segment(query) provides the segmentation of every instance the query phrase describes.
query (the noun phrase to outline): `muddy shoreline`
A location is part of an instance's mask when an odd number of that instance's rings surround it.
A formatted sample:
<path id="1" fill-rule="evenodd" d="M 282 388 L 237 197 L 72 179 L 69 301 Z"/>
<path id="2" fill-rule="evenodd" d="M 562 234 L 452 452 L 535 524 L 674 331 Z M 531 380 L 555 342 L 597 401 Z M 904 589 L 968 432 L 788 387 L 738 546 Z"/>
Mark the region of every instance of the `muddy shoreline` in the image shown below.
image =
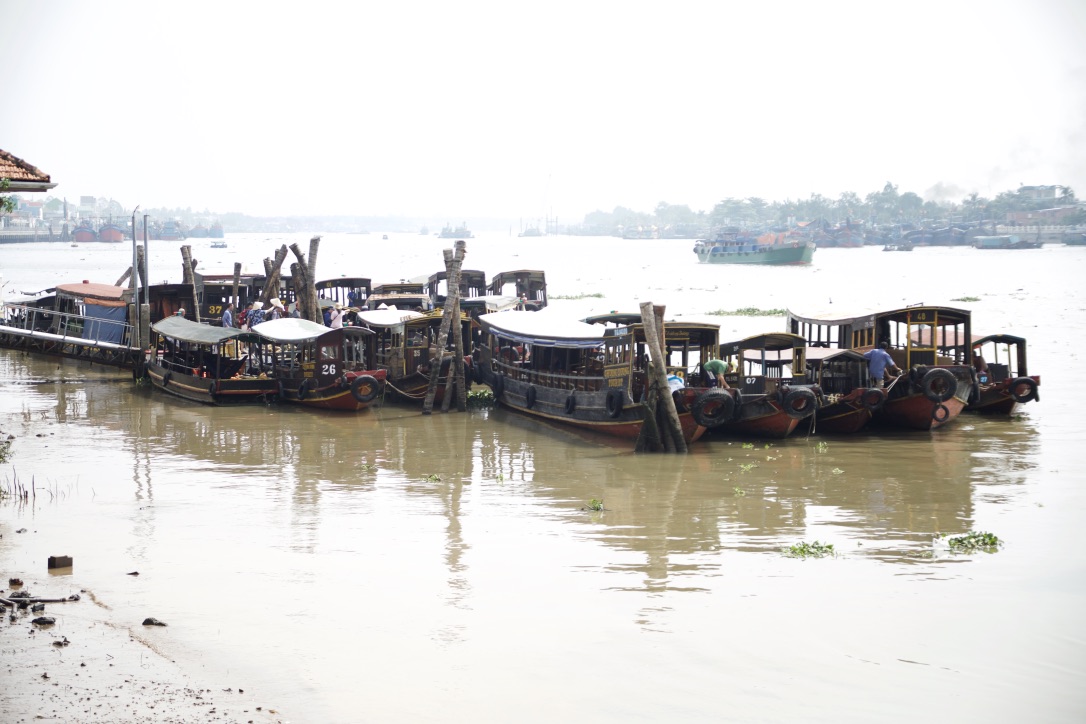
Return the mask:
<path id="1" fill-rule="evenodd" d="M 273 702 L 258 701 L 242 682 L 212 682 L 199 680 L 161 652 L 155 640 L 158 627 L 144 627 L 141 621 L 119 620 L 108 602 L 99 599 L 91 589 L 80 588 L 77 577 L 68 579 L 61 585 L 43 569 L 40 573 L 10 569 L 12 545 L 18 545 L 18 536 L 9 524 L 0 526 L 4 544 L 0 549 L 0 598 L 9 598 L 13 592 L 26 591 L 41 598 L 67 598 L 69 588 L 80 590 L 78 602 L 46 603 L 44 611 L 16 610 L 0 605 L 3 618 L 0 633 L 0 715 L 5 721 L 112 722 L 234 722 L 275 723 L 288 721 Z M 51 626 L 31 623 L 42 615 L 56 620 Z M 23 586 L 9 584 L 14 577 L 23 581 Z"/>

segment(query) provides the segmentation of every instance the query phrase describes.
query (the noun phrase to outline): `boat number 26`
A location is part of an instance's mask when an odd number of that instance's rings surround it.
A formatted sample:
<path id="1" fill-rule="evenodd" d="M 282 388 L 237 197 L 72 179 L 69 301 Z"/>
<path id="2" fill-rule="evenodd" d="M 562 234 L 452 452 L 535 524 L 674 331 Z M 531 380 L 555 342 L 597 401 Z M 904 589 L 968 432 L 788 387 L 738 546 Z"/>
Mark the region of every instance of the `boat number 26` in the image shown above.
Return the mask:
<path id="1" fill-rule="evenodd" d="M 331 376 L 336 376 L 336 364 L 322 364 L 322 375 Z"/>

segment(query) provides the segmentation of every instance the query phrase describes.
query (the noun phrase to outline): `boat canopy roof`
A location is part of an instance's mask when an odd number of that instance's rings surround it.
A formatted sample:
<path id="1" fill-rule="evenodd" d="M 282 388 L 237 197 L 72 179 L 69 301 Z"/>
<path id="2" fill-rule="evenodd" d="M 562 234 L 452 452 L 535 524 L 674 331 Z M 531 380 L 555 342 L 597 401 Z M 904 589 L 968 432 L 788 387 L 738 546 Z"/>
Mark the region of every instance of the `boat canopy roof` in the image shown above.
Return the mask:
<path id="1" fill-rule="evenodd" d="M 152 329 L 162 336 L 181 341 L 204 345 L 220 344 L 232 339 L 237 339 L 241 341 L 255 341 L 259 339 L 258 335 L 235 328 L 205 325 L 179 316 L 175 315 L 164 318 L 152 325 Z"/>
<path id="2" fill-rule="evenodd" d="M 900 321 L 905 321 L 918 312 L 936 312 L 941 324 L 955 324 L 970 318 L 971 312 L 965 309 L 918 304 L 913 306 L 892 310 L 862 312 L 853 316 L 841 317 L 839 312 L 834 311 L 810 314 L 801 314 L 791 310 L 787 312 L 787 319 L 817 325 L 831 325 L 835 326 L 872 324 L 876 319 L 886 319 Z"/>
<path id="3" fill-rule="evenodd" d="M 323 335 L 333 330 L 325 326 L 305 319 L 285 317 L 260 323 L 253 327 L 252 331 L 258 334 L 263 338 L 274 342 L 285 343 L 308 341 Z"/>
<path id="4" fill-rule="evenodd" d="M 779 332 L 752 336 L 736 342 L 723 343 L 720 348 L 722 356 L 732 355 L 744 350 L 761 350 L 774 351 L 806 347 L 806 340 L 802 336 L 785 332 Z"/>
<path id="5" fill-rule="evenodd" d="M 1027 339 L 1009 334 L 994 334 L 984 336 L 972 335 L 972 346 L 975 348 L 988 343 L 1003 344 L 1010 344 L 1025 345 Z"/>
<path id="6" fill-rule="evenodd" d="M 520 303 L 519 297 L 504 295 L 483 295 L 464 298 L 460 299 L 460 303 L 462 311 L 471 310 L 480 310 L 484 313 L 490 313 L 515 309 Z"/>
<path id="7" fill-rule="evenodd" d="M 538 346 L 592 348 L 600 346 L 604 341 L 604 336 L 612 336 L 608 328 L 541 312 L 512 310 L 481 315 L 478 320 L 484 329 L 506 339 Z"/>
<path id="8" fill-rule="evenodd" d="M 418 318 L 424 317 L 424 314 L 411 310 L 403 310 L 391 308 L 389 309 L 382 309 L 363 311 L 356 313 L 359 320 L 368 325 L 378 327 L 393 327 Z"/>
<path id="9" fill-rule="evenodd" d="M 862 353 L 850 349 L 846 349 L 823 347 L 814 347 L 808 346 L 806 349 L 806 358 L 809 363 L 812 362 L 823 363 L 837 360 L 850 359 L 860 361 L 866 361 Z"/>
<path id="10" fill-rule="evenodd" d="M 107 284 L 83 282 L 57 285 L 56 289 L 57 293 L 72 297 L 78 298 L 107 306 L 120 306 L 124 304 L 123 298 L 124 288 Z"/>
<path id="11" fill-rule="evenodd" d="M 582 320 L 586 323 L 591 324 L 626 326 L 640 325 L 642 321 L 640 312 L 613 312 L 589 316 Z M 702 322 L 683 320 L 665 319 L 665 332 L 672 329 L 704 330 L 718 332 L 720 325 L 709 322 Z"/>

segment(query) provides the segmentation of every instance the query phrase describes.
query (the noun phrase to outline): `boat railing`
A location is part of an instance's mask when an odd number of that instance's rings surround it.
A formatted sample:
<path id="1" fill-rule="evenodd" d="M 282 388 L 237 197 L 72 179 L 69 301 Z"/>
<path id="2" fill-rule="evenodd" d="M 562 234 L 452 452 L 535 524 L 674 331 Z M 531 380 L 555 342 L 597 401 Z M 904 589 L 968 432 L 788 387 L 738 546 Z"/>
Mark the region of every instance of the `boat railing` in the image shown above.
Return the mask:
<path id="1" fill-rule="evenodd" d="M 519 361 L 495 360 L 497 371 L 509 378 L 547 388 L 583 391 L 598 391 L 605 388 L 606 381 L 602 374 L 596 374 L 579 366 L 567 371 L 552 371 L 536 369 Z"/>
<path id="2" fill-rule="evenodd" d="M 82 340 L 88 344 L 119 344 L 115 342 L 103 342 L 100 338 L 104 329 L 110 330 L 110 337 L 115 336 L 112 331 L 119 328 L 122 332 L 120 346 L 128 345 L 133 337 L 131 325 L 126 322 L 87 316 L 82 314 L 63 312 L 31 306 L 7 303 L 3 307 L 2 325 L 9 328 L 20 329 L 35 335 L 51 335 L 64 340 L 75 338 Z"/>

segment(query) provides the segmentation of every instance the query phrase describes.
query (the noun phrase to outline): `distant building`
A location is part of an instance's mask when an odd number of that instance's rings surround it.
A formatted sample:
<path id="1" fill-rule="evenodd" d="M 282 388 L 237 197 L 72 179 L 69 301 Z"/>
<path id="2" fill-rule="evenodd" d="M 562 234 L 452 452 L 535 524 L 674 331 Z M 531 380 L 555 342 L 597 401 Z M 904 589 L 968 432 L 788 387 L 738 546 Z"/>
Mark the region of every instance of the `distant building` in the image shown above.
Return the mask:
<path id="1" fill-rule="evenodd" d="M 1018 196 L 1027 199 L 1037 201 L 1043 201 L 1054 200 L 1059 198 L 1062 187 L 1057 185 L 1046 185 L 1044 186 L 1021 186 L 1017 191 Z"/>

